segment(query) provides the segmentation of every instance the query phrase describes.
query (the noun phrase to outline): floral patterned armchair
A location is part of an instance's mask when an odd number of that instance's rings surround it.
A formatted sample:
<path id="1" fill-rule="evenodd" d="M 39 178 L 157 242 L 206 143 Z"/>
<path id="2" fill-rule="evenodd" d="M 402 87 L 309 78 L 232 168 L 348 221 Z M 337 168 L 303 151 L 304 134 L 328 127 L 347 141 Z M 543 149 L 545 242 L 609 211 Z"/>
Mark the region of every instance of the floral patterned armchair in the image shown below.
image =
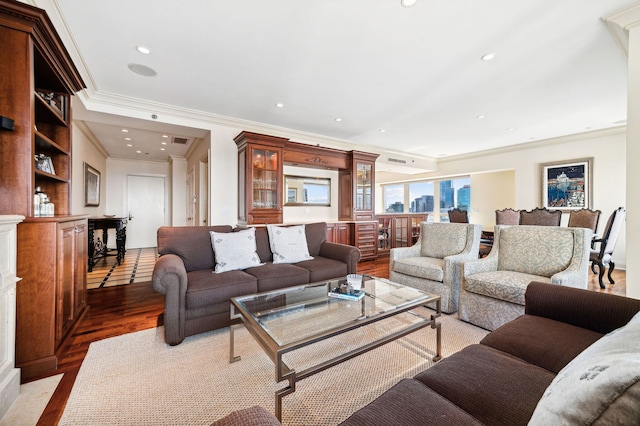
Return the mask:
<path id="1" fill-rule="evenodd" d="M 482 259 L 464 262 L 462 282 L 460 287 L 459 318 L 492 331 L 524 313 L 524 294 L 531 280 L 587 289 L 588 269 L 592 231 L 584 228 L 555 227 L 527 225 L 500 225 L 495 227 L 493 248 L 489 255 Z"/>
<path id="2" fill-rule="evenodd" d="M 421 222 L 420 227 L 420 236 L 416 244 L 411 247 L 394 248 L 390 250 L 389 276 L 391 281 L 412 287 L 434 294 L 441 295 L 441 310 L 446 313 L 456 312 L 458 308 L 458 300 L 460 277 L 459 263 L 465 260 L 478 258 L 481 229 L 481 225 L 454 223 L 431 223 Z"/>

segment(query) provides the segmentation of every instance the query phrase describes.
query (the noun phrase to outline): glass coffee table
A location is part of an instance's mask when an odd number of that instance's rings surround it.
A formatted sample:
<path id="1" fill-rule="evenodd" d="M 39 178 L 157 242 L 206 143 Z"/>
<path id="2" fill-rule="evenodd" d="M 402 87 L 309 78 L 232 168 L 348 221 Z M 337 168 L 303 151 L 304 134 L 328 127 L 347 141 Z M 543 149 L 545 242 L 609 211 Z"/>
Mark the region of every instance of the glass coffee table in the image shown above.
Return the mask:
<path id="1" fill-rule="evenodd" d="M 283 397 L 295 391 L 296 382 L 427 326 L 436 330 L 436 353 L 432 360 L 437 361 L 441 358 L 441 324 L 435 320 L 441 313 L 439 296 L 401 285 L 385 279 L 365 276 L 363 288 L 366 294 L 362 299 L 354 301 L 328 297 L 328 291 L 340 285 L 338 279 L 289 288 L 231 299 L 230 362 L 235 362 L 241 358 L 234 353 L 234 329 L 242 323 L 276 365 L 276 383 L 287 379 L 288 385 L 275 393 L 275 415 L 281 420 Z M 378 338 L 344 351 L 340 351 L 330 358 L 298 371 L 288 366 L 283 359 L 284 354 L 322 341 L 403 313 L 411 316 L 411 321 L 404 322 Z M 428 305 L 435 306 L 435 312 L 426 317 L 417 314 L 410 309 Z"/>

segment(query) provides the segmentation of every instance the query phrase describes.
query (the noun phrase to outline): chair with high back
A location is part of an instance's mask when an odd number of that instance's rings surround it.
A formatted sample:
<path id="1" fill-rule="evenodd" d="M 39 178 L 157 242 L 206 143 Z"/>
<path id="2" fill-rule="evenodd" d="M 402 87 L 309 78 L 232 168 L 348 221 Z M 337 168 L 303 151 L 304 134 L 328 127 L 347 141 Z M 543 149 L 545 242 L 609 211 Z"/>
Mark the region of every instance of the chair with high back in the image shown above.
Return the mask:
<path id="1" fill-rule="evenodd" d="M 527 210 L 520 211 L 520 225 L 556 226 L 559 226 L 561 221 L 562 212 L 559 210 L 550 210 L 546 208 L 536 208 L 528 212 Z"/>
<path id="2" fill-rule="evenodd" d="M 601 211 L 599 210 L 581 209 L 577 210 L 571 211 L 569 216 L 568 227 L 579 227 L 591 229 L 595 235 L 597 232 L 597 228 Z"/>
<path id="3" fill-rule="evenodd" d="M 620 207 L 612 213 L 607 222 L 601 238 L 594 239 L 593 243 L 598 245 L 598 249 L 592 249 L 590 254 L 591 270 L 595 274 L 595 266 L 598 265 L 599 285 L 604 290 L 603 278 L 605 266 L 609 264 L 609 269 L 607 275 L 608 279 L 611 284 L 615 284 L 611 275 L 615 267 L 612 256 L 620 231 L 626 215 L 626 210 L 622 207 Z"/>
<path id="4" fill-rule="evenodd" d="M 516 210 L 509 208 L 503 208 L 505 209 L 495 211 L 496 219 L 496 225 L 520 225 L 520 210 Z"/>
<path id="5" fill-rule="evenodd" d="M 389 280 L 441 296 L 441 310 L 446 313 L 452 313 L 457 311 L 460 280 L 460 272 L 459 263 L 468 260 L 478 258 L 481 225 L 476 224 L 440 223 L 433 223 L 421 222 L 420 227 L 420 234 L 418 240 L 414 246 L 391 248 L 389 258 Z"/>
<path id="6" fill-rule="evenodd" d="M 469 223 L 468 214 L 467 210 L 462 210 L 458 208 L 454 208 L 454 209 L 448 211 L 449 221 L 451 223 Z"/>

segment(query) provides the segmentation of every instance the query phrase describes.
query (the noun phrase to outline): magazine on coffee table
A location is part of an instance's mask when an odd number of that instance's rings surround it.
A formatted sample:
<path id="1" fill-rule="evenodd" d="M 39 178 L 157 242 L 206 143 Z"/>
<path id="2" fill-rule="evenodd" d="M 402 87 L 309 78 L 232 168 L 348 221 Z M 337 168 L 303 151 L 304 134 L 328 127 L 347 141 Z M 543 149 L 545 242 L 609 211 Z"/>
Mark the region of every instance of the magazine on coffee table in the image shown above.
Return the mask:
<path id="1" fill-rule="evenodd" d="M 328 296 L 331 297 L 355 301 L 359 300 L 363 298 L 365 294 L 365 290 L 355 290 L 350 286 L 344 284 L 333 289 L 328 292 Z"/>

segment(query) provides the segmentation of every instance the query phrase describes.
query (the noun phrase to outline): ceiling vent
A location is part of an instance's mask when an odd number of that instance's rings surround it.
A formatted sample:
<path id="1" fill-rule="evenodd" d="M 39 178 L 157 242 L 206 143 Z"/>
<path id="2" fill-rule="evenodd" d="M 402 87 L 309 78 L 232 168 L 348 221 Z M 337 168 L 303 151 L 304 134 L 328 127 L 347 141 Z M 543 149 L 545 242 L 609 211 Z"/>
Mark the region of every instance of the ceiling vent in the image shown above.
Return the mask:
<path id="1" fill-rule="evenodd" d="M 187 144 L 189 140 L 188 138 L 179 137 L 175 137 L 175 135 L 172 139 L 172 143 L 174 144 L 187 145 Z"/>
<path id="2" fill-rule="evenodd" d="M 393 158 L 389 157 L 388 158 L 387 160 L 392 163 L 402 164 L 406 164 L 407 162 L 406 160 Z"/>

